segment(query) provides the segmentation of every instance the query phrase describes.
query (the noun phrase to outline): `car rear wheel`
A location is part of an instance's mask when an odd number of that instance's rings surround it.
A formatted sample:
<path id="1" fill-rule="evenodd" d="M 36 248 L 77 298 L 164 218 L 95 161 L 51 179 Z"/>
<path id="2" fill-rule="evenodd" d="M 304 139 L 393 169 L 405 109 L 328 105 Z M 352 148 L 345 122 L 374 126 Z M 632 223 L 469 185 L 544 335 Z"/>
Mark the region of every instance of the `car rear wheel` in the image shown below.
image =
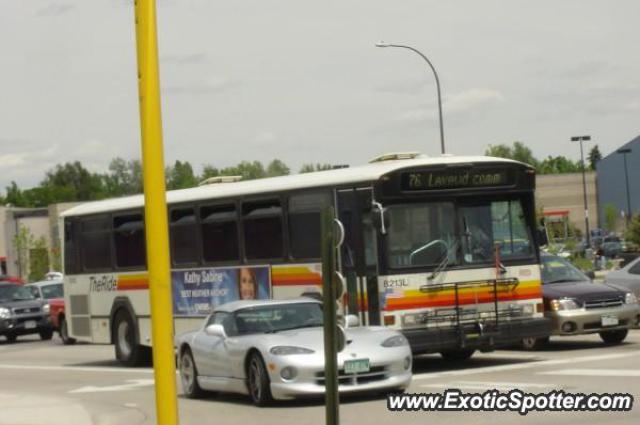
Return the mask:
<path id="1" fill-rule="evenodd" d="M 185 348 L 180 357 L 179 370 L 184 394 L 188 397 L 193 399 L 201 397 L 204 392 L 198 383 L 197 378 L 198 377 L 197 368 L 191 351 L 189 348 Z"/>
<path id="2" fill-rule="evenodd" d="M 59 329 L 60 336 L 64 345 L 71 345 L 75 343 L 76 341 L 75 339 L 69 336 L 68 330 L 68 326 L 65 318 L 61 317 L 59 321 L 60 325 L 60 331 Z"/>
<path id="3" fill-rule="evenodd" d="M 629 330 L 623 329 L 621 330 L 604 331 L 599 333 L 602 340 L 607 344 L 619 344 L 623 342 L 626 338 Z"/>
<path id="4" fill-rule="evenodd" d="M 248 387 L 253 403 L 258 406 L 264 406 L 268 404 L 272 401 L 272 397 L 270 389 L 270 380 L 262 357 L 257 352 L 253 352 L 249 360 L 247 373 L 248 379 Z"/>
<path id="5" fill-rule="evenodd" d="M 440 353 L 443 358 L 448 361 L 463 361 L 471 358 L 475 351 L 474 349 L 462 349 L 464 350 L 446 351 Z"/>
<path id="6" fill-rule="evenodd" d="M 521 342 L 521 346 L 524 350 L 533 351 L 541 349 L 545 347 L 549 342 L 549 338 L 539 338 L 531 337 L 529 338 L 523 338 Z"/>
<path id="7" fill-rule="evenodd" d="M 39 331 L 39 335 L 42 341 L 43 340 L 48 340 L 52 339 L 53 334 L 53 330 L 51 329 L 45 329 Z"/>
<path id="8" fill-rule="evenodd" d="M 117 360 L 122 364 L 129 367 L 138 366 L 148 363 L 150 359 L 150 351 L 148 347 L 144 347 L 137 343 L 137 330 L 133 320 L 127 311 L 121 309 L 116 315 L 114 321 L 114 332 L 115 352 Z"/>

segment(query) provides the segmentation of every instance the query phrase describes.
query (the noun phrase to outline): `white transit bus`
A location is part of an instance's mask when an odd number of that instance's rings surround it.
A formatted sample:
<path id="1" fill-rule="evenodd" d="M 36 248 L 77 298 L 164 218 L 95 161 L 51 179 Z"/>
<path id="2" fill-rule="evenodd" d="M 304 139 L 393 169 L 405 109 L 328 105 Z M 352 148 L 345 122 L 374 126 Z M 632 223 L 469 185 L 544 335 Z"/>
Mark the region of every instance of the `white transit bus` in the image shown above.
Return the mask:
<path id="1" fill-rule="evenodd" d="M 243 298 L 283 298 L 321 294 L 320 231 L 320 209 L 332 204 L 346 231 L 338 263 L 347 285 L 340 307 L 342 314 L 357 314 L 362 324 L 391 326 L 404 332 L 415 353 L 438 352 L 450 359 L 466 359 L 476 350 L 486 351 L 530 337 L 547 337 L 550 325 L 543 315 L 534 203 L 535 172 L 530 166 L 513 161 L 488 157 L 428 157 L 416 154 L 389 154 L 362 166 L 256 180 L 214 184 L 167 192 L 172 272 L 174 332 L 195 329 L 215 305 Z M 71 336 L 81 341 L 114 344 L 117 360 L 131 366 L 149 358 L 151 328 L 143 217 L 144 197 L 140 195 L 80 204 L 62 214 L 66 319 Z"/>

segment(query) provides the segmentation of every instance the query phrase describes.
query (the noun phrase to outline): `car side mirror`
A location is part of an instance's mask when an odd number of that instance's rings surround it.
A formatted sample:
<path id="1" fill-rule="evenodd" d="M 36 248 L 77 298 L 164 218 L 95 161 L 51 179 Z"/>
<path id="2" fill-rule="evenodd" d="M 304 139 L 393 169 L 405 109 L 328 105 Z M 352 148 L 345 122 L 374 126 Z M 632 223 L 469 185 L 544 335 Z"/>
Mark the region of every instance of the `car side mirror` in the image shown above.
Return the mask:
<path id="1" fill-rule="evenodd" d="M 360 324 L 358 316 L 354 315 L 347 315 L 346 318 L 345 323 L 347 328 L 356 327 L 358 327 Z"/>
<path id="2" fill-rule="evenodd" d="M 205 329 L 205 332 L 207 335 L 220 337 L 221 338 L 226 338 L 226 333 L 223 326 L 219 324 L 210 324 L 212 325 L 208 325 Z"/>
<path id="3" fill-rule="evenodd" d="M 595 277 L 595 272 L 593 270 L 589 270 L 591 271 L 586 272 L 586 274 L 592 281 L 594 280 L 596 276 Z"/>

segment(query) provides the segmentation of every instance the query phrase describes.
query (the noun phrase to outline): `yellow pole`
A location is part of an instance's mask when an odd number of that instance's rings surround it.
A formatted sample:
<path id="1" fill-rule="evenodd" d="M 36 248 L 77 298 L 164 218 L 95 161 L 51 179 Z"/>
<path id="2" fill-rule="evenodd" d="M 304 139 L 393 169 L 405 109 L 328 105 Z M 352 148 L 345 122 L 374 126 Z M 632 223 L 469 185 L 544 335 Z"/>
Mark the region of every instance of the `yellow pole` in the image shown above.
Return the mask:
<path id="1" fill-rule="evenodd" d="M 157 425 L 178 425 L 175 362 L 173 348 L 173 323 L 168 232 L 163 152 L 157 41 L 155 0 L 136 0 L 135 8 L 140 114 L 142 142 L 142 157 L 145 204 L 145 226 L 152 326 L 152 337 Z"/>

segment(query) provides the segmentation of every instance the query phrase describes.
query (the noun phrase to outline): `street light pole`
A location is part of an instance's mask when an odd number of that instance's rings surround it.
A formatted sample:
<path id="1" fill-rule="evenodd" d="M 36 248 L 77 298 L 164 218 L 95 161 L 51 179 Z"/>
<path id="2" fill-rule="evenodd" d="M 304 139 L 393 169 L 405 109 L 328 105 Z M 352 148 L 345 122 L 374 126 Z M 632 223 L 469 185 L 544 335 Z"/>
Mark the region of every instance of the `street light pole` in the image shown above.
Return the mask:
<path id="1" fill-rule="evenodd" d="M 590 136 L 586 135 L 584 136 L 577 136 L 571 137 L 571 142 L 580 142 L 581 161 L 583 188 L 584 207 L 586 236 L 587 246 L 590 247 L 591 243 L 589 221 L 588 203 L 587 198 L 586 181 L 585 168 L 583 146 L 583 141 L 591 141 Z"/>
<path id="2" fill-rule="evenodd" d="M 433 72 L 435 78 L 437 89 L 437 94 L 439 117 L 440 138 L 441 144 L 441 153 L 445 155 L 445 145 L 444 138 L 443 121 L 442 106 L 441 95 L 441 91 L 439 78 L 435 68 L 428 58 L 422 53 L 418 50 L 410 46 L 404 45 L 392 44 L 386 43 L 381 41 L 375 44 L 376 47 L 394 47 L 407 49 L 412 51 L 416 53 L 422 57 L 427 63 Z"/>
<path id="3" fill-rule="evenodd" d="M 631 212 L 630 193 L 628 177 L 627 159 L 627 155 L 633 151 L 629 148 L 622 148 L 617 150 L 617 154 L 622 154 L 624 159 L 624 165 L 625 179 L 626 189 L 627 207 L 626 222 L 627 228 L 629 224 L 631 219 Z"/>

